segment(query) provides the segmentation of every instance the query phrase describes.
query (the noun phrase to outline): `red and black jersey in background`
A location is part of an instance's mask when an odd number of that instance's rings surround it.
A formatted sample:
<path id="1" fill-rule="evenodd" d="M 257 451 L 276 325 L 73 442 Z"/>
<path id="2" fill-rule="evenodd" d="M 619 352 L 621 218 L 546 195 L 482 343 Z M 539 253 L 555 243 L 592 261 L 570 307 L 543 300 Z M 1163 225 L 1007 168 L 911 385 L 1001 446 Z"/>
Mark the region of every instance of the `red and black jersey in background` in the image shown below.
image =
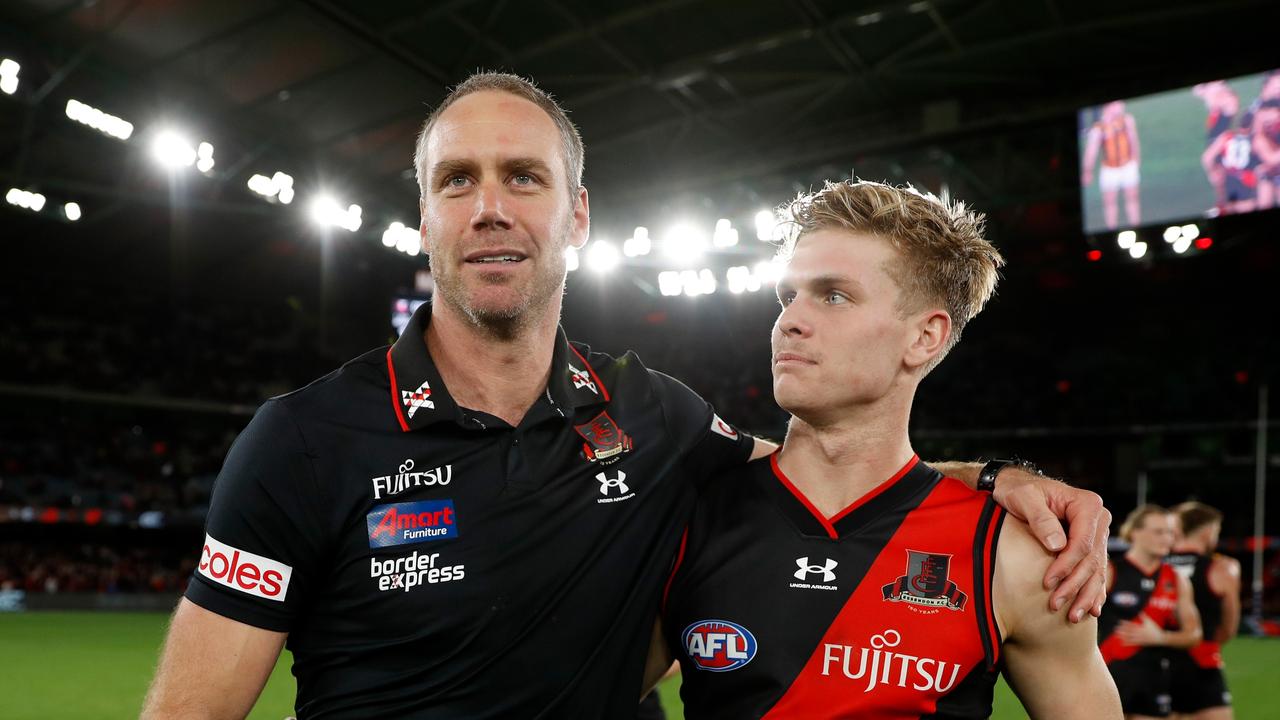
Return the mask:
<path id="1" fill-rule="evenodd" d="M 1133 657 L 1140 653 L 1154 650 L 1124 643 L 1114 632 L 1121 621 L 1135 620 L 1141 615 L 1147 616 L 1162 629 L 1174 630 L 1178 628 L 1176 611 L 1178 596 L 1177 576 L 1171 564 L 1163 563 L 1152 573 L 1145 573 L 1123 555 L 1113 563 L 1115 579 L 1099 620 L 1099 644 L 1104 659 L 1108 664 Z"/>
<path id="2" fill-rule="evenodd" d="M 1212 640 L 1217 634 L 1222 622 L 1222 597 L 1211 589 L 1208 579 L 1208 573 L 1214 558 L 1212 553 L 1202 555 L 1192 552 L 1172 553 L 1165 561 L 1177 571 L 1189 579 L 1193 592 L 1194 601 L 1200 615 L 1203 640 L 1187 651 L 1198 666 L 1206 668 L 1223 668 L 1220 644 Z"/>
<path id="3" fill-rule="evenodd" d="M 686 718 L 985 718 L 989 716 L 1001 644 L 991 605 L 991 579 L 1003 511 L 988 497 L 912 458 L 895 476 L 831 519 L 822 516 L 778 468 L 775 456 L 710 480 L 687 531 L 665 599 L 664 627 L 669 645 L 684 669 L 682 693 Z"/>

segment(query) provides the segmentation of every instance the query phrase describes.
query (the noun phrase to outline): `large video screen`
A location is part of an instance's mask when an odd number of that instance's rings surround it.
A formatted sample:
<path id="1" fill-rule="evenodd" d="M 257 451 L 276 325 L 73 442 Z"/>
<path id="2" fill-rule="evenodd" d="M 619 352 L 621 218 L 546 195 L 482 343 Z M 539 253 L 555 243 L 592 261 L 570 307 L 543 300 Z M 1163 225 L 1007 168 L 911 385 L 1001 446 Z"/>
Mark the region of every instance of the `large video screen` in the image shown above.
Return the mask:
<path id="1" fill-rule="evenodd" d="M 1091 234 L 1193 218 L 1252 212 L 1280 205 L 1280 69 L 1267 72 L 1198 84 L 1191 87 L 1088 107 L 1079 112 L 1081 187 L 1085 232 Z"/>

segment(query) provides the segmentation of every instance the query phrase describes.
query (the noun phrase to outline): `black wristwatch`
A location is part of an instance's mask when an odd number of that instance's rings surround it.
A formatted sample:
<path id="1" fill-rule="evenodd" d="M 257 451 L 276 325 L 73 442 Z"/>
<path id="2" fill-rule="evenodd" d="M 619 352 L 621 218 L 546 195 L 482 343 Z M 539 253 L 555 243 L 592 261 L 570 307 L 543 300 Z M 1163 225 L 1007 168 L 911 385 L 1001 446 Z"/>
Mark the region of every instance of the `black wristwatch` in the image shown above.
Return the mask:
<path id="1" fill-rule="evenodd" d="M 994 492 L 997 475 L 1004 467 L 1012 465 L 1027 470 L 1034 474 L 1040 474 L 1039 470 L 1030 462 L 1019 459 L 994 459 L 987 462 L 980 471 L 976 485 L 976 490 L 984 492 Z"/>

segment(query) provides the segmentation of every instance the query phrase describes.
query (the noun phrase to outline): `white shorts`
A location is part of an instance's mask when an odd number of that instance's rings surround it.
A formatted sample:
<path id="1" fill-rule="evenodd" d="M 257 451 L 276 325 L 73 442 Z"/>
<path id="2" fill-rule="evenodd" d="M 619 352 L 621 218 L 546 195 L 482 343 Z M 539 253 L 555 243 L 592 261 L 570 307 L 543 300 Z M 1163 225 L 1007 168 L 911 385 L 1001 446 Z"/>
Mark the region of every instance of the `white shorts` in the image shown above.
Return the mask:
<path id="1" fill-rule="evenodd" d="M 1113 192 L 1124 189 L 1137 187 L 1140 182 L 1138 163 L 1134 160 L 1124 165 L 1117 167 L 1102 166 L 1099 178 L 1099 187 L 1102 192 Z"/>

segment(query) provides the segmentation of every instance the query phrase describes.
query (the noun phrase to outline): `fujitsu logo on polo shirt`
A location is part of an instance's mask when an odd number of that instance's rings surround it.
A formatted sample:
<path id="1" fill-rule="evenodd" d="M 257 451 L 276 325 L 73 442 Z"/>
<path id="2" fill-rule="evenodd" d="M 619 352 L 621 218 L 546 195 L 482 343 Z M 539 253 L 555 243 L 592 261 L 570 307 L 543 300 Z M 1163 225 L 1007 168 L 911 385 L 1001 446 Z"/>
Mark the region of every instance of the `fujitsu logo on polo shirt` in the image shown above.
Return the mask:
<path id="1" fill-rule="evenodd" d="M 436 500 L 405 503 L 399 503 L 379 506 L 367 515 L 367 523 L 370 548 L 378 548 L 458 537 L 457 516 L 452 500 Z"/>
<path id="2" fill-rule="evenodd" d="M 380 499 L 384 496 L 396 495 L 408 489 L 423 486 L 444 486 L 450 484 L 452 477 L 452 465 L 448 464 L 425 471 L 414 471 L 415 465 L 413 459 L 407 459 L 399 466 L 397 474 L 377 477 L 371 479 L 375 499 Z"/>
<path id="3" fill-rule="evenodd" d="M 197 571 L 208 579 L 247 594 L 274 601 L 284 601 L 292 571 L 291 567 L 277 561 L 236 548 L 221 542 L 206 534 Z"/>

